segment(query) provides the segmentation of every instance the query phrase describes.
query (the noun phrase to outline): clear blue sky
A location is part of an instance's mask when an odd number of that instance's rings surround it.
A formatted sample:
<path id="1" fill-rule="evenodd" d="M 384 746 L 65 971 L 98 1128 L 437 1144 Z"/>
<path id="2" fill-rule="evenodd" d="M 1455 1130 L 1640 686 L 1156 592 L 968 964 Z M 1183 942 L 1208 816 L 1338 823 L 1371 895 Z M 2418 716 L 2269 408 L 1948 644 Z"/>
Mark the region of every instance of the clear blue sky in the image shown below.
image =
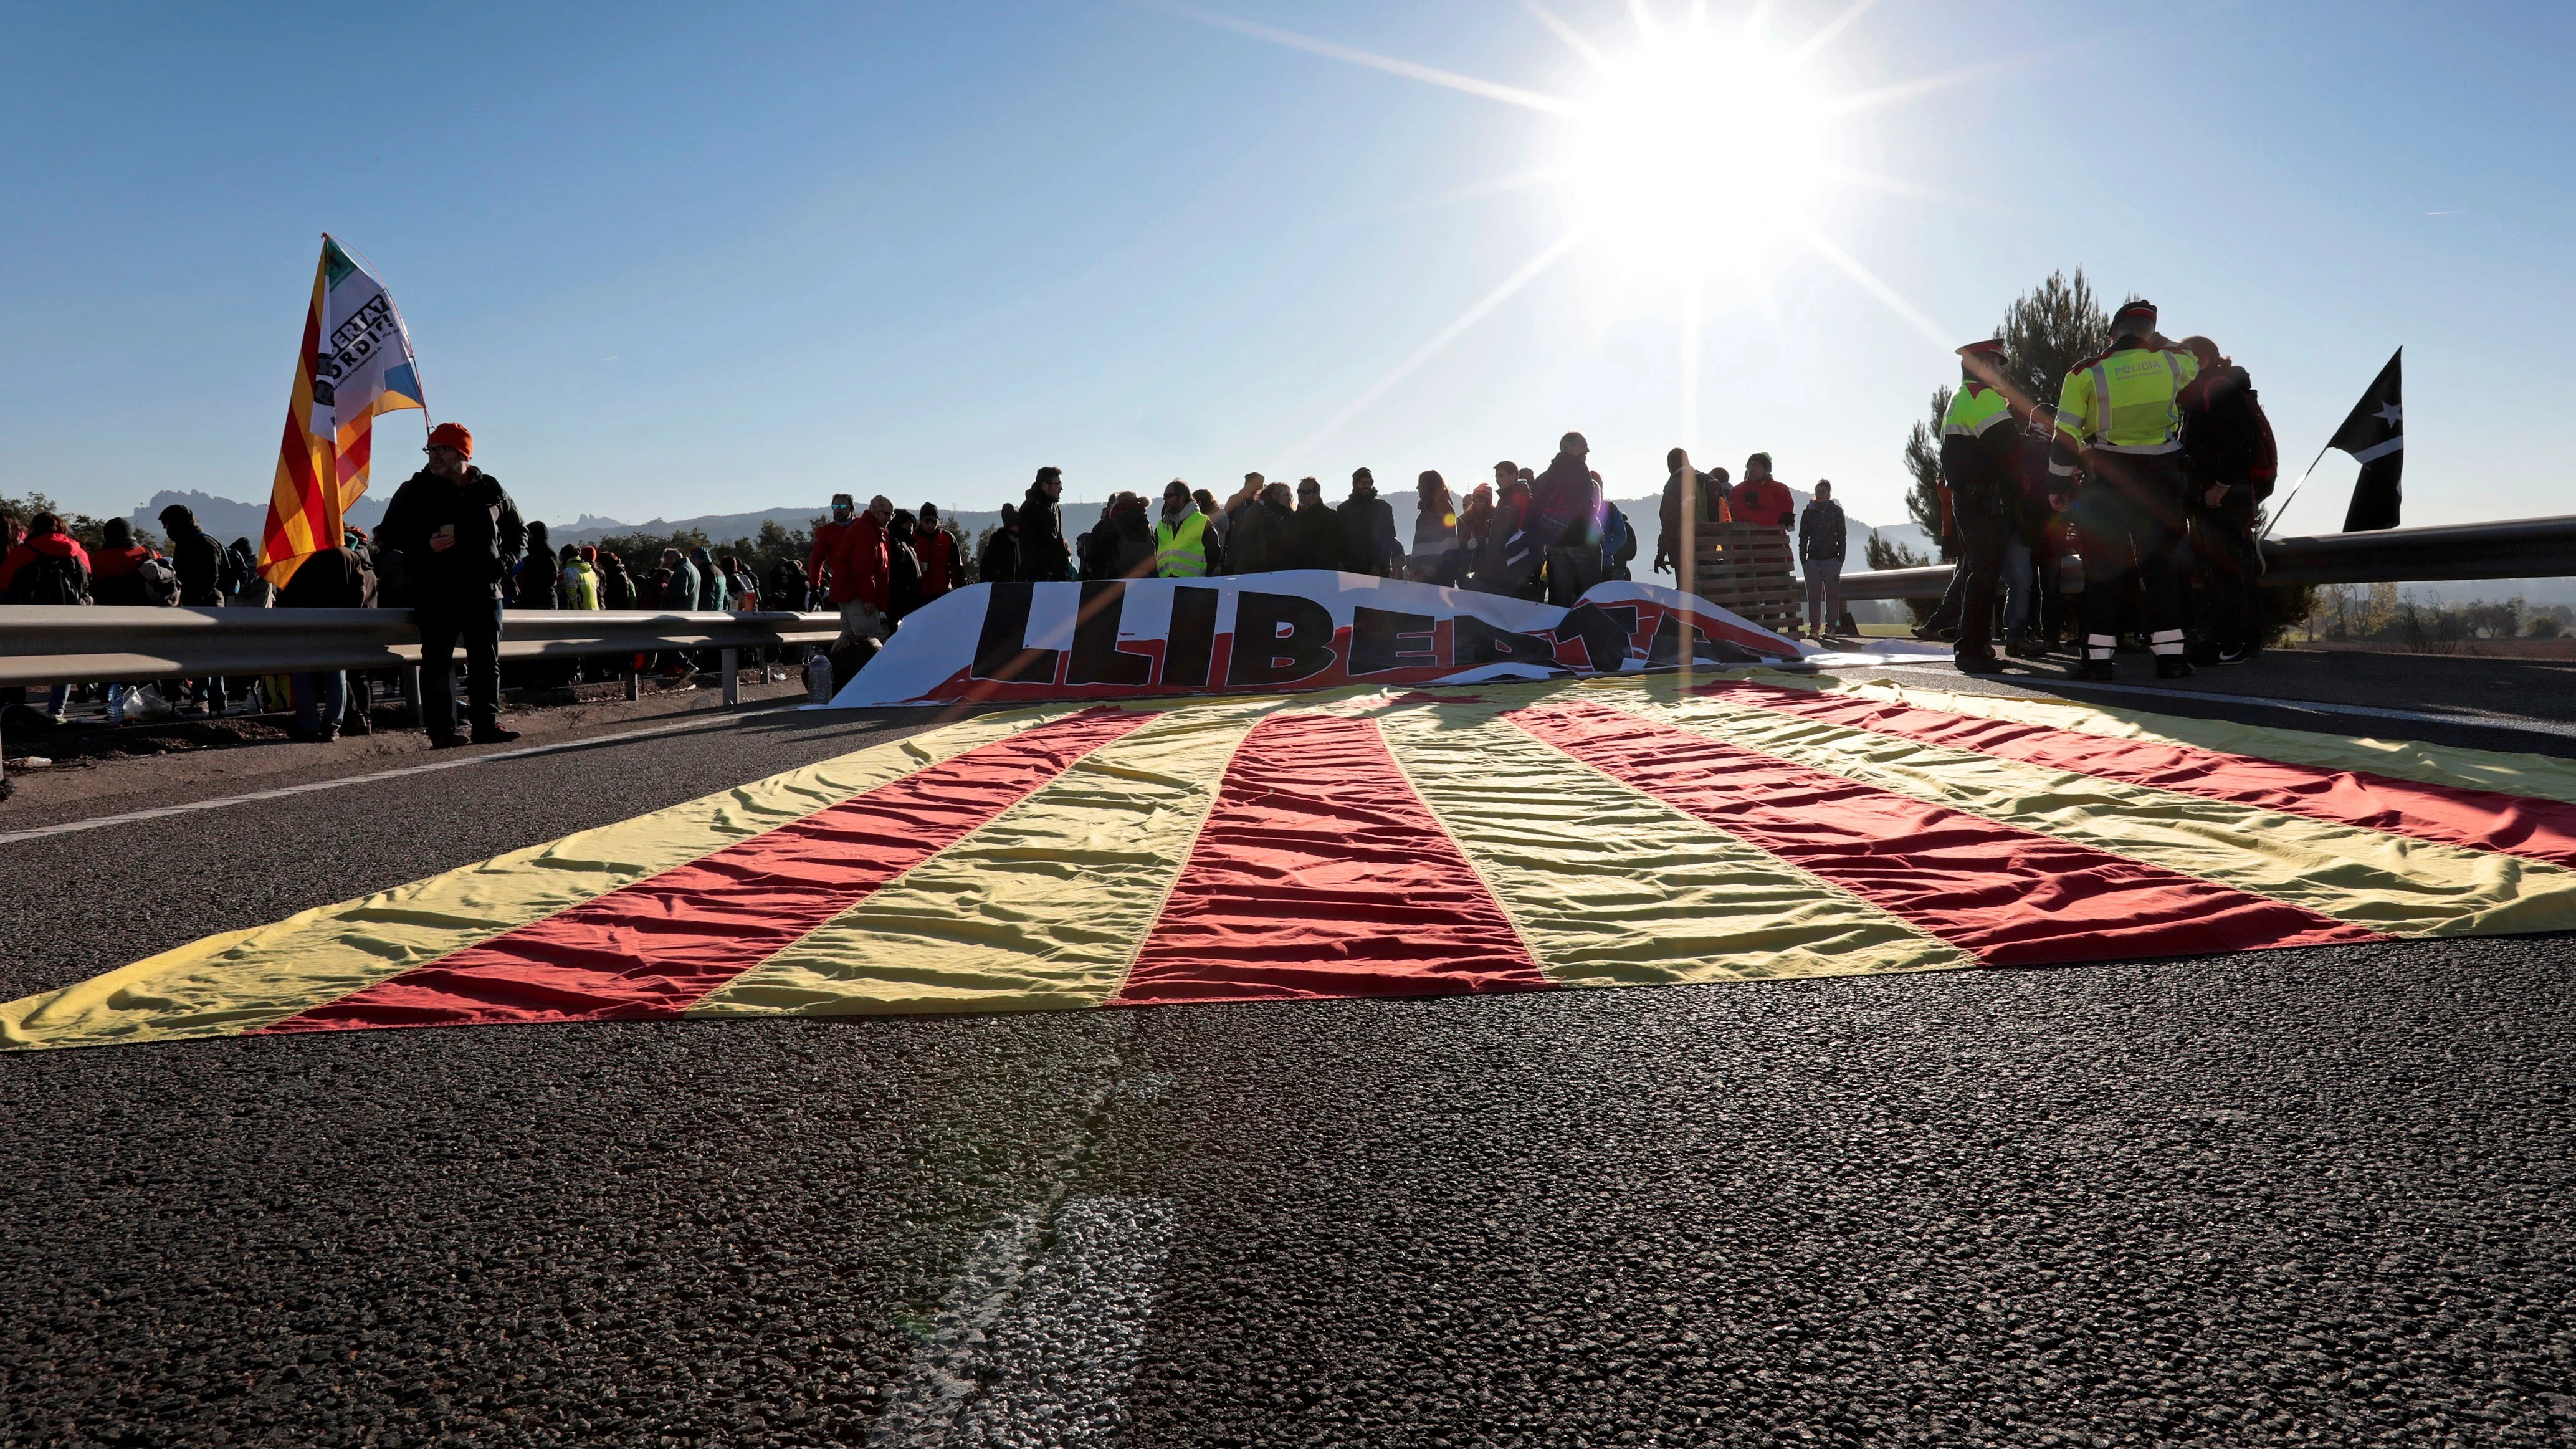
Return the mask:
<path id="1" fill-rule="evenodd" d="M 1684 421 L 1681 282 L 1633 269 L 1635 246 L 1591 235 L 1355 413 L 1349 408 L 1596 207 L 1580 185 L 1492 186 L 1561 162 L 1567 117 L 1326 57 L 1158 8 L 1083 0 L 996 5 L 783 5 L 703 15 L 684 7 L 0 7 L 0 491 L 43 490 L 92 511 L 123 511 L 164 486 L 256 499 L 267 491 L 318 234 L 328 228 L 371 260 L 408 316 L 434 416 L 462 420 L 532 517 L 686 515 L 819 501 L 836 489 L 991 508 L 1052 462 L 1084 498 L 1182 476 L 1225 492 L 1246 468 L 1341 481 L 1361 463 L 1398 488 L 1427 466 L 1471 482 L 1500 456 L 1540 464 L 1563 428 L 1586 430 L 1616 497 L 1653 492 Z M 2576 8 L 2537 5 L 2259 4 L 1980 7 L 1884 0 L 1814 53 L 1814 89 L 1841 97 L 2008 60 L 1982 77 L 1840 116 L 1830 132 L 1840 166 L 1888 183 L 1824 187 L 1812 225 L 1930 326 L 1939 344 L 1836 264 L 1757 211 L 1714 201 L 1709 255 L 1758 258 L 1759 287 L 1732 272 L 1704 285 L 1695 406 L 1703 462 L 1768 448 L 1794 483 L 1830 476 L 1860 518 L 1901 518 L 1901 440 L 1965 341 L 2049 269 L 2083 264 L 2105 293 L 2156 299 L 2169 332 L 2207 331 L 2253 372 L 2295 471 L 2398 343 L 2407 346 L 2410 523 L 2576 511 L 2566 458 L 2565 316 L 2576 297 Z M 1587 95 L 1600 73 L 1537 15 L 1508 0 L 1420 0 L 1408 5 L 1209 0 L 1222 14 L 1545 96 Z M 1623 0 L 1560 0 L 1553 12 L 1603 53 L 1640 44 Z M 2353 468 L 2336 454 L 2284 531 L 2336 528 Z M 1781 0 L 1762 22 L 1774 47 L 1795 48 L 1847 7 Z M 1720 128 L 1767 111 L 1715 74 L 1693 112 Z M 389 419 L 380 489 L 409 469 L 417 414 Z M 1688 0 L 1644 0 L 1674 22 Z"/>

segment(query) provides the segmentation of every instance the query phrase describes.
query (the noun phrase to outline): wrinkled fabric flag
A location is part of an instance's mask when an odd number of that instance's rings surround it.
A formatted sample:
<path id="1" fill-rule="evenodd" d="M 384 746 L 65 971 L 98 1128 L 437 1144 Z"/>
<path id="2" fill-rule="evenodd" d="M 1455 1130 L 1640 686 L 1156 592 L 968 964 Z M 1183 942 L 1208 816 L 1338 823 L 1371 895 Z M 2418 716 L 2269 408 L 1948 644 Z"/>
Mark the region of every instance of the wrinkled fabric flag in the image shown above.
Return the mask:
<path id="1" fill-rule="evenodd" d="M 2273 729 L 2117 707 L 1752 671 L 1731 677 L 1609 676 L 1428 690 L 1364 685 L 1311 694 L 1065 705 L 971 717 L 687 802 L 266 925 L 209 937 L 0 1007 L 0 1051 L 405 1027 L 1024 1011 L 1522 992 L 2146 959 L 2576 928 L 2576 761 Z"/>
<path id="2" fill-rule="evenodd" d="M 2401 523 L 2404 450 L 2400 349 L 2391 358 L 2327 445 L 2347 452 L 2362 464 L 2343 527 L 2344 532 L 2397 528 Z"/>
<path id="3" fill-rule="evenodd" d="M 383 413 L 424 407 L 412 350 L 399 313 L 381 282 L 326 233 L 317 270 L 260 553 L 260 570 L 274 584 L 282 586 L 310 554 L 343 543 L 345 510 L 366 491 L 370 473 L 373 419 Z"/>

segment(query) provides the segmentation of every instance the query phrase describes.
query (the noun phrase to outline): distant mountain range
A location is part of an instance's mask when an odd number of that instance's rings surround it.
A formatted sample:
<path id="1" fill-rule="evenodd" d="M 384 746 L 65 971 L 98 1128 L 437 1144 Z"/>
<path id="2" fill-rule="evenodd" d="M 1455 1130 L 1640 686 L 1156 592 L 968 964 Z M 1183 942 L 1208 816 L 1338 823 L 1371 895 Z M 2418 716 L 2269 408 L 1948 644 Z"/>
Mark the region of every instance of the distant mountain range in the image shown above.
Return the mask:
<path id="1" fill-rule="evenodd" d="M 257 542 L 265 525 L 268 502 L 246 503 L 194 491 L 163 490 L 129 515 L 132 524 L 157 536 L 167 536 L 158 515 L 172 503 L 190 508 L 204 532 L 226 543 L 241 537 Z M 362 497 L 349 513 L 350 521 L 371 532 L 385 512 L 385 499 L 371 495 Z"/>

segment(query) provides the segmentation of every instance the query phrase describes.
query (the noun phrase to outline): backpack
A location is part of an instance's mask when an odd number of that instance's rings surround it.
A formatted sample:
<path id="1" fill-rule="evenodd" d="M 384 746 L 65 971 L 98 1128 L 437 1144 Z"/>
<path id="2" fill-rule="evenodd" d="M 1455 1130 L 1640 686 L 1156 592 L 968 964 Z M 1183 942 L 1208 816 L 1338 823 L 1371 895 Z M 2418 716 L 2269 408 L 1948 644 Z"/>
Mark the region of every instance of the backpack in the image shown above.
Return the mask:
<path id="1" fill-rule="evenodd" d="M 174 565 L 169 559 L 154 554 L 138 563 L 134 576 L 136 591 L 141 604 L 154 607 L 176 606 L 180 593 L 180 580 Z"/>
<path id="2" fill-rule="evenodd" d="M 12 582 L 11 601 L 20 604 L 43 605 L 81 605 L 90 603 L 88 571 L 72 558 L 39 553 L 32 562 L 22 567 Z"/>

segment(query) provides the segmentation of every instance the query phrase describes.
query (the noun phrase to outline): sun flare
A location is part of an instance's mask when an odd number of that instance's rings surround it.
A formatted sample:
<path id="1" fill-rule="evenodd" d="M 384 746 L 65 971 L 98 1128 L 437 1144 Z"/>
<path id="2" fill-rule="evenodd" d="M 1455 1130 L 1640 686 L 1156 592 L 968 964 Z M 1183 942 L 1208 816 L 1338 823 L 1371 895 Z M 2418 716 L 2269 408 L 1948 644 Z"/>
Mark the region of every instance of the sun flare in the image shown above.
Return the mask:
<path id="1" fill-rule="evenodd" d="M 1718 273 L 1757 271 L 1770 256 L 1802 248 L 1818 195 L 1835 169 L 1830 105 L 1793 57 L 1738 29 L 1695 24 L 1663 27 L 1624 54 L 1604 57 L 1595 87 L 1576 103 L 1562 165 L 1586 238 L 1628 265 L 1694 282 Z"/>
<path id="2" fill-rule="evenodd" d="M 1135 0 L 1186 19 L 1257 40 L 1562 119 L 1567 131 L 1553 165 L 1449 192 L 1454 201 L 1550 186 L 1572 215 L 1565 231 L 1288 451 L 1302 453 L 1384 398 L 1440 352 L 1568 255 L 1587 250 L 1625 280 L 1653 279 L 1678 321 L 1682 436 L 1695 433 L 1701 336 L 1706 309 L 1746 305 L 1773 314 L 1775 273 L 1801 258 L 1822 261 L 1875 298 L 1929 344 L 1947 351 L 1949 334 L 1828 234 L 1826 195 L 1840 187 L 1923 195 L 1892 179 L 1848 168 L 1840 154 L 1843 124 L 1855 115 L 1909 102 L 2032 62 L 2032 57 L 2008 58 L 1856 92 L 1828 93 L 1807 64 L 1878 2 L 1857 0 L 1793 45 L 1771 39 L 1770 0 L 1758 0 L 1739 21 L 1711 21 L 1701 0 L 1679 18 L 1647 0 L 1628 0 L 1636 32 L 1631 49 L 1608 53 L 1539 0 L 1520 0 L 1521 6 L 1591 67 L 1592 84 L 1572 98 L 1522 88 L 1197 8 L 1180 0 Z"/>

